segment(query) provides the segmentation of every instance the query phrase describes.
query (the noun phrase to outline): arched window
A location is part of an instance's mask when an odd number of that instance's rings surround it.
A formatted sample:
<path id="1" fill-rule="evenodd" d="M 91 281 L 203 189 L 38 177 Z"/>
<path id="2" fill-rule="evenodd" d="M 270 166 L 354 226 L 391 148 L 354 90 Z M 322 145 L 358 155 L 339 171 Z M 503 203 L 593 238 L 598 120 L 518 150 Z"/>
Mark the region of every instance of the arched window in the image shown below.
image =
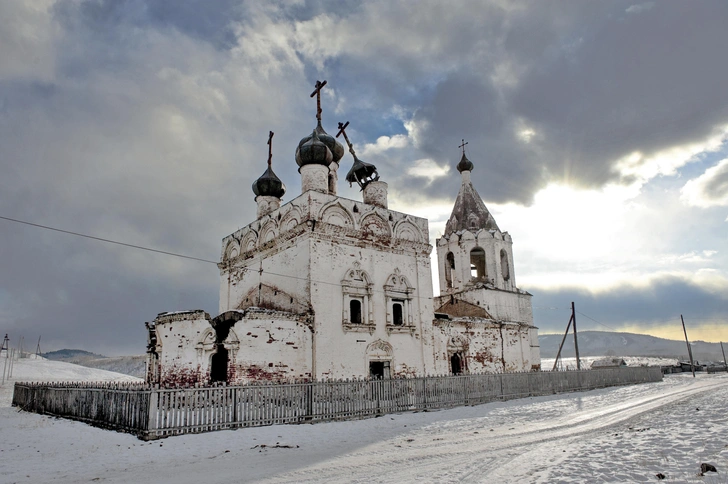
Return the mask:
<path id="1" fill-rule="evenodd" d="M 357 299 L 351 299 L 349 305 L 350 315 L 350 319 L 352 324 L 362 324 L 362 312 L 361 301 Z"/>
<path id="2" fill-rule="evenodd" d="M 500 254 L 500 259 L 502 276 L 504 281 L 508 281 L 510 278 L 510 272 L 509 268 L 508 255 L 505 249 L 501 249 Z"/>
<path id="3" fill-rule="evenodd" d="M 393 324 L 396 326 L 402 326 L 404 323 L 403 316 L 403 312 L 404 300 L 393 300 Z"/>
<path id="4" fill-rule="evenodd" d="M 478 281 L 485 281 L 487 278 L 486 259 L 484 249 L 477 247 L 472 249 L 470 253 L 471 275 L 472 278 Z"/>
<path id="5" fill-rule="evenodd" d="M 445 272 L 446 288 L 453 288 L 452 272 L 455 268 L 455 264 L 454 255 L 452 252 L 448 252 L 446 256 L 445 268 Z"/>
<path id="6" fill-rule="evenodd" d="M 341 282 L 343 301 L 342 307 L 343 311 L 342 317 L 342 321 L 345 331 L 366 331 L 371 329 L 374 323 L 372 319 L 371 297 L 372 287 L 368 274 L 362 270 L 359 263 L 355 262 L 352 268 L 348 270 L 344 278 Z"/>
<path id="7" fill-rule="evenodd" d="M 395 331 L 395 327 L 397 327 L 396 331 L 405 331 L 409 328 L 413 328 L 414 320 L 413 321 L 412 302 L 414 289 L 409 283 L 407 277 L 402 274 L 399 268 L 395 268 L 393 273 L 388 278 L 387 283 L 383 286 L 387 310 L 386 322 L 388 331 Z"/>

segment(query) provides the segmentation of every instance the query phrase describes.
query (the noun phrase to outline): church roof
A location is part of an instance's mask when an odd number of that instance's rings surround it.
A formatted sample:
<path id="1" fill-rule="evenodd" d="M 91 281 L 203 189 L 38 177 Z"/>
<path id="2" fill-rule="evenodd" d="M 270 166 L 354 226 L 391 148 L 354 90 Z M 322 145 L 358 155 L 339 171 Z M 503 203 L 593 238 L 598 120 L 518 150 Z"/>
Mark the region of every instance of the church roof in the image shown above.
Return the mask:
<path id="1" fill-rule="evenodd" d="M 486 207 L 480 196 L 473 186 L 469 179 L 464 178 L 456 200 L 450 217 L 446 225 L 445 235 L 464 230 L 476 231 L 480 229 L 493 230 L 500 230 L 495 220 Z"/>

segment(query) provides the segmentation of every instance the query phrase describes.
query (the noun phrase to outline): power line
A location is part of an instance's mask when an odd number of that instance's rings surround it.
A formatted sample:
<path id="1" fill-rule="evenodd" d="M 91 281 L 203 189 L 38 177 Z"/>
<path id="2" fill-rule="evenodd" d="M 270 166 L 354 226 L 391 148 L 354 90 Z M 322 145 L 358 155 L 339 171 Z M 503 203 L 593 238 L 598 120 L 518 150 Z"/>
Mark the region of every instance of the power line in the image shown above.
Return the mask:
<path id="1" fill-rule="evenodd" d="M 619 331 L 614 328 L 610 327 L 604 324 L 585 314 L 579 311 L 575 311 L 579 314 L 596 323 L 601 325 L 615 332 L 617 332 Z"/>
<path id="2" fill-rule="evenodd" d="M 0 216 L 1 219 L 40 228 L 76 236 L 104 242 L 123 246 L 148 251 L 193 260 L 209 263 L 217 265 L 217 262 L 195 257 L 165 251 L 137 245 L 116 241 L 109 239 L 93 236 L 56 228 L 52 227 L 11 218 L 3 216 Z"/>

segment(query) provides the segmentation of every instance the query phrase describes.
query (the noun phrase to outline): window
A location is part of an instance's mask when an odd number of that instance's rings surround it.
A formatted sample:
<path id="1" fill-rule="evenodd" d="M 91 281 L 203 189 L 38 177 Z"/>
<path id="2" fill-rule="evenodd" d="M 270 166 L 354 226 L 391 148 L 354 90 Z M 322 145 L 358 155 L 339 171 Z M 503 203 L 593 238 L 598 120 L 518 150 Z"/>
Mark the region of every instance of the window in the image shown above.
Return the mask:
<path id="1" fill-rule="evenodd" d="M 478 281 L 485 281 L 487 278 L 486 259 L 484 249 L 477 247 L 470 252 L 471 276 L 472 278 Z"/>
<path id="2" fill-rule="evenodd" d="M 394 272 L 388 278 L 387 282 L 384 286 L 384 290 L 387 307 L 387 318 L 386 323 L 388 332 L 404 332 L 408 331 L 413 332 L 415 327 L 413 322 L 412 303 L 414 289 L 409 283 L 406 277 L 402 275 L 399 269 L 395 268 Z"/>
<path id="3" fill-rule="evenodd" d="M 400 300 L 393 300 L 393 324 L 396 326 L 401 326 L 404 324 L 403 317 L 403 309 L 404 301 Z"/>
<path id="4" fill-rule="evenodd" d="M 362 313 L 361 309 L 362 309 L 361 301 L 357 299 L 351 299 L 349 304 L 350 322 L 353 324 L 362 324 Z"/>
<path id="5" fill-rule="evenodd" d="M 452 252 L 448 252 L 446 256 L 445 268 L 445 272 L 446 288 L 453 288 L 453 275 L 452 273 L 455 268 L 455 264 L 454 255 Z"/>
<path id="6" fill-rule="evenodd" d="M 374 328 L 374 323 L 371 318 L 372 311 L 371 304 L 372 285 L 369 277 L 367 273 L 360 269 L 360 264 L 355 262 L 353 268 L 347 270 L 345 277 L 341 282 L 342 288 L 342 322 L 345 331 L 366 331 L 373 332 Z"/>
<path id="7" fill-rule="evenodd" d="M 510 273 L 508 259 L 508 255 L 505 249 L 501 249 L 500 254 L 500 259 L 502 276 L 504 281 L 508 281 L 510 278 Z"/>

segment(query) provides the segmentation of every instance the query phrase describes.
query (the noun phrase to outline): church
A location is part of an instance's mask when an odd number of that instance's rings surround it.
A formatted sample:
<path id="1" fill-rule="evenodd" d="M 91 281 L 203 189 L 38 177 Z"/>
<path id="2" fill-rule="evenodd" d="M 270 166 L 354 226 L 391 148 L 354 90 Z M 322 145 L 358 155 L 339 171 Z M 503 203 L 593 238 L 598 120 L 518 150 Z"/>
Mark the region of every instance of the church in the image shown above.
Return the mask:
<path id="1" fill-rule="evenodd" d="M 373 164 L 359 160 L 345 130 L 349 123 L 339 123 L 337 136 L 330 136 L 322 126 L 321 91 L 327 81 L 316 82 L 317 124 L 298 144 L 295 156 L 301 178 L 301 193 L 283 204 L 286 188 L 272 169 L 272 131 L 269 136 L 267 169 L 251 186 L 257 205 L 257 219 L 221 240 L 219 315 L 213 318 L 203 310 L 165 312 L 147 324 L 147 382 L 168 386 L 225 382 L 235 384 L 262 381 L 278 382 L 360 378 L 395 378 L 442 374 L 528 371 L 541 369 L 537 330 L 533 323 L 531 295 L 516 286 L 511 235 L 500 229 L 471 182 L 471 172 L 476 168 L 463 151 L 457 169 L 463 180 L 443 236 L 435 244 L 439 276 L 439 296 L 433 296 L 428 220 L 388 208 L 388 187 Z M 346 151 L 339 138 L 347 143 L 351 166 L 344 179 L 361 187 L 361 201 L 337 196 L 338 172 Z"/>

